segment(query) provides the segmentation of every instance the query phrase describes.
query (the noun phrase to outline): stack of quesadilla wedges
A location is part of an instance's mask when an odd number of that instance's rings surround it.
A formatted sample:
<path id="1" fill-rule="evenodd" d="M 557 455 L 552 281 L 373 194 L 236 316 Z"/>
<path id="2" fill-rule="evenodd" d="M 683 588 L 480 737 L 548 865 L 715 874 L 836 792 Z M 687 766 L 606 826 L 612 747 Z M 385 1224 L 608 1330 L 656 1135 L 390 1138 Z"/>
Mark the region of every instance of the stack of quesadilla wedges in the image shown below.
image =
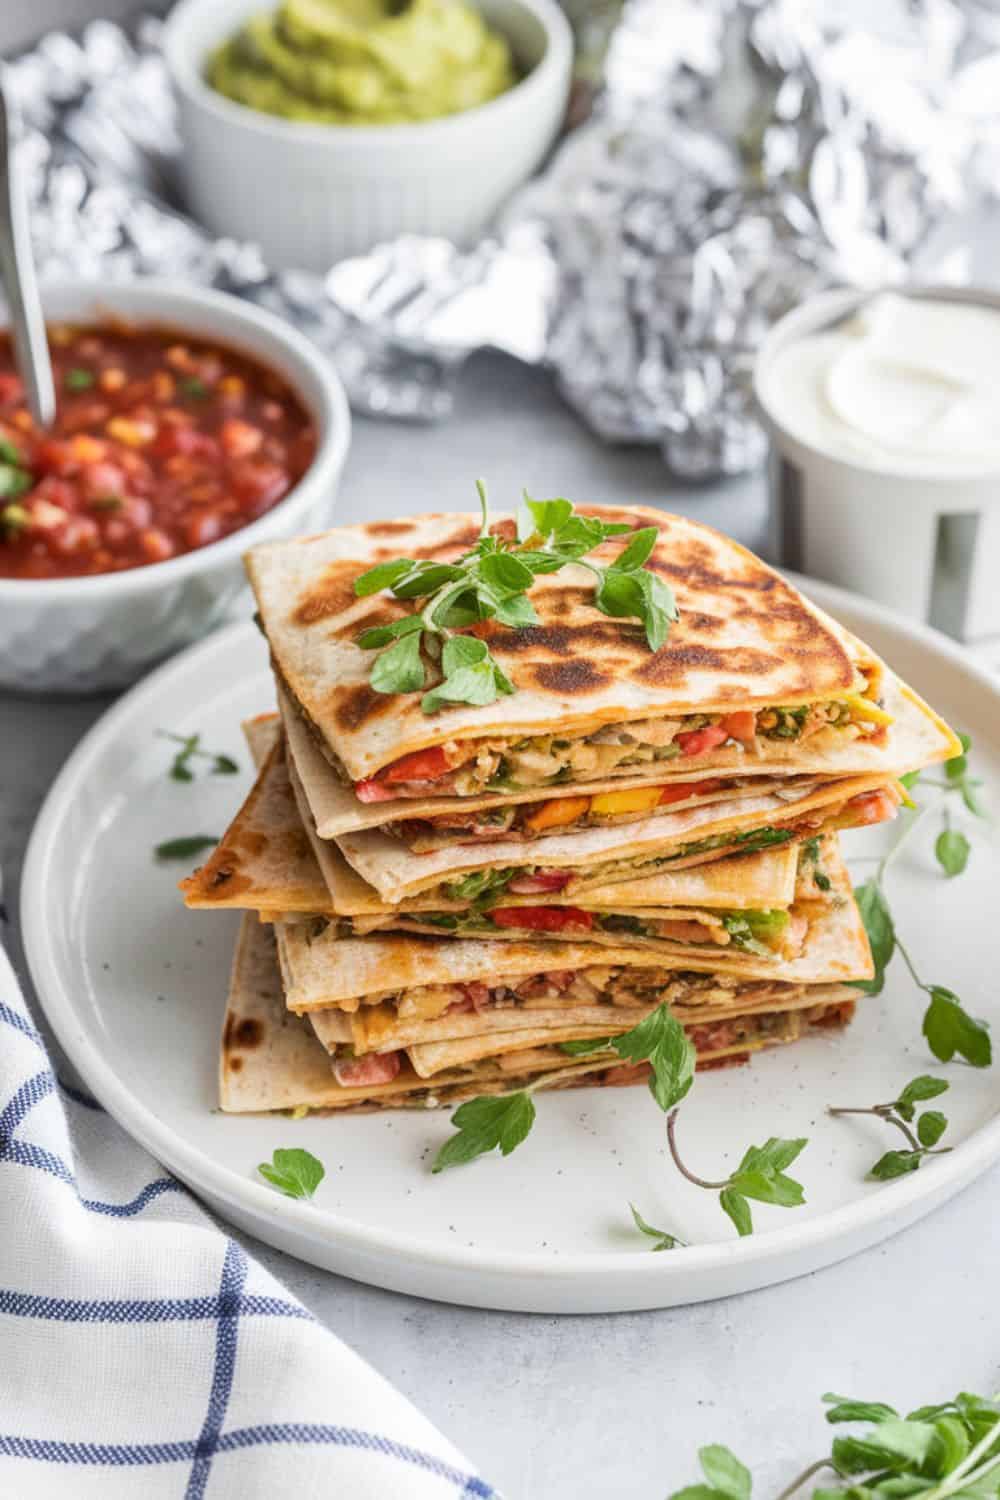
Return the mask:
<path id="1" fill-rule="evenodd" d="M 259 767 L 257 781 L 217 849 L 182 886 L 188 906 L 243 909 L 222 1048 L 221 1098 L 225 1110 L 431 1105 L 534 1086 L 635 1082 L 644 1069 L 623 1061 L 608 1043 L 665 1001 L 691 1035 L 701 1065 L 721 1064 L 847 1021 L 872 961 L 839 846 L 839 831 L 892 818 L 904 795 L 898 776 L 959 753 L 955 735 L 883 662 L 744 549 L 709 529 L 652 509 L 584 512 L 660 532 L 648 564 L 672 585 L 681 614 L 664 645 L 651 652 L 636 621 L 609 618 L 594 609 L 591 575 L 576 564 L 538 580 L 530 595 L 540 623 L 512 629 L 487 619 L 473 626 L 516 689 L 493 703 L 421 710 L 421 693 L 376 693 L 369 682 L 372 658 L 355 637 L 411 611 L 387 594 L 356 598 L 353 581 L 375 563 L 400 556 L 453 562 L 479 535 L 468 516 L 440 515 L 358 526 L 252 550 L 246 563 L 272 656 L 279 709 L 244 726 Z M 607 543 L 593 555 L 606 564 L 620 548 Z"/>

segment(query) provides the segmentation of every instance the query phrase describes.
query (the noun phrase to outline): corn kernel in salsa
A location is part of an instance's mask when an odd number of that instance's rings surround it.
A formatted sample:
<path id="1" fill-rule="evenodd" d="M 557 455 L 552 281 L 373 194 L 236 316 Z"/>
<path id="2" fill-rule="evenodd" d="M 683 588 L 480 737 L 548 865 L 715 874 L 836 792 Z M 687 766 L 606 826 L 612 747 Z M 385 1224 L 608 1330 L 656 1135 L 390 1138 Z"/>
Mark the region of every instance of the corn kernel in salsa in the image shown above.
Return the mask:
<path id="1" fill-rule="evenodd" d="M 0 577 L 44 579 L 116 572 L 165 560 L 209 544 L 249 524 L 280 501 L 307 471 L 316 453 L 316 437 L 308 412 L 281 377 L 241 353 L 163 328 L 111 324 L 98 326 L 61 325 L 49 329 L 58 405 L 56 423 L 46 432 L 34 427 L 8 339 L 0 339 Z"/>

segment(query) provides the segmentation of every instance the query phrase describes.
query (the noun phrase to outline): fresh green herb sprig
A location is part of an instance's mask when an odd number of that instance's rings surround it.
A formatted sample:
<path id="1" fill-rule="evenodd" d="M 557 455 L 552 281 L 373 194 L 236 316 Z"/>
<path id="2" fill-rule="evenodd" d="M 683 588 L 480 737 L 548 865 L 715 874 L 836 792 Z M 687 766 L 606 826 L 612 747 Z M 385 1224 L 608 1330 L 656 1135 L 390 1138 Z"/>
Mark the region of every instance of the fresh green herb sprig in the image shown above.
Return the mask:
<path id="1" fill-rule="evenodd" d="M 311 1199 L 325 1175 L 325 1169 L 322 1163 L 307 1150 L 300 1148 L 278 1148 L 273 1152 L 272 1161 L 259 1164 L 257 1169 L 262 1177 L 287 1196 L 298 1199 Z"/>
<path id="2" fill-rule="evenodd" d="M 168 774 L 174 780 L 184 782 L 192 782 L 195 778 L 190 762 L 196 758 L 211 760 L 210 774 L 237 774 L 240 766 L 232 757 L 201 748 L 201 735 L 197 733 L 187 736 L 159 729 L 158 734 L 179 744 L 181 748 L 174 755 Z"/>
<path id="3" fill-rule="evenodd" d="M 808 1141 L 770 1139 L 762 1146 L 749 1146 L 736 1169 L 724 1180 L 713 1182 L 696 1176 L 681 1162 L 676 1141 L 677 1108 L 689 1092 L 695 1077 L 696 1051 L 685 1031 L 664 1002 L 629 1031 L 620 1035 L 562 1043 L 560 1050 L 570 1057 L 583 1058 L 611 1050 L 626 1062 L 650 1064 L 649 1089 L 659 1108 L 667 1115 L 667 1139 L 672 1159 L 683 1176 L 694 1184 L 720 1193 L 720 1204 L 742 1236 L 753 1232 L 749 1199 L 789 1208 L 805 1202 L 803 1187 L 785 1172 L 805 1147 Z M 541 1077 L 519 1093 L 498 1097 L 482 1096 L 461 1105 L 451 1118 L 458 1131 L 440 1150 L 432 1168 L 434 1172 L 469 1161 L 498 1147 L 507 1156 L 527 1137 L 537 1116 L 531 1094 L 547 1081 Z M 655 1240 L 654 1250 L 673 1249 L 685 1243 L 671 1231 L 654 1229 L 631 1204 L 632 1218 L 640 1232 Z"/>
<path id="4" fill-rule="evenodd" d="M 969 1014 L 954 991 L 921 979 L 909 951 L 897 931 L 885 889 L 886 872 L 929 809 L 925 807 L 910 811 L 893 845 L 879 861 L 873 875 L 853 892 L 867 932 L 875 968 L 873 980 L 857 982 L 857 987 L 871 994 L 879 994 L 884 986 L 886 969 L 897 951 L 918 988 L 930 997 L 921 1028 L 931 1051 L 939 1061 L 948 1062 L 957 1054 L 975 1067 L 986 1067 L 992 1063 L 992 1047 L 988 1023 Z M 968 777 L 967 753 L 970 743 L 967 736 L 962 736 L 963 754 L 945 765 L 948 781 L 938 785 L 949 788 L 970 790 L 974 802 L 977 781 Z M 966 866 L 961 844 L 951 843 L 946 850 L 938 848 L 938 857 L 949 874 L 958 874 Z M 906 784 L 911 788 L 917 779 L 912 774 Z M 949 870 L 946 860 L 955 866 Z"/>
<path id="5" fill-rule="evenodd" d="M 920 1075 L 910 1081 L 892 1102 L 866 1107 L 828 1107 L 830 1116 L 871 1115 L 892 1125 L 902 1133 L 907 1142 L 907 1149 L 890 1151 L 878 1159 L 867 1174 L 870 1179 L 882 1181 L 889 1180 L 917 1170 L 926 1156 L 947 1153 L 951 1148 L 938 1145 L 948 1126 L 947 1116 L 936 1110 L 926 1110 L 917 1115 L 917 1105 L 939 1096 L 948 1090 L 950 1084 L 946 1080 L 928 1075 Z"/>
<path id="6" fill-rule="evenodd" d="M 377 564 L 355 580 L 355 594 L 362 598 L 388 589 L 397 600 L 426 600 L 419 612 L 362 632 L 356 640 L 361 649 L 378 651 L 369 676 L 373 690 L 386 694 L 419 692 L 426 687 L 425 657 L 440 671 L 441 681 L 422 696 L 422 709 L 427 715 L 455 702 L 482 706 L 516 690 L 482 639 L 454 633 L 489 618 L 516 630 L 540 623 L 527 593 L 537 577 L 576 562 L 596 575 L 595 608 L 610 617 L 639 619 L 651 651 L 661 648 L 678 613 L 672 590 L 655 574 L 644 567 L 659 537 L 655 525 L 634 531 L 614 563 L 603 569 L 585 556 L 607 539 L 631 531 L 627 524 L 608 523 L 576 513 L 568 500 L 535 501 L 526 495 L 519 511 L 516 542 L 490 534 L 485 487 L 477 482 L 483 524 L 476 545 L 453 563 L 402 558 Z"/>
<path id="7" fill-rule="evenodd" d="M 481 1155 L 498 1148 L 504 1156 L 508 1155 L 528 1136 L 536 1117 L 535 1107 L 528 1089 L 507 1095 L 476 1097 L 461 1104 L 451 1117 L 459 1132 L 442 1146 L 431 1169 L 435 1174 L 449 1167 L 466 1163 Z"/>
<path id="8" fill-rule="evenodd" d="M 623 1060 L 651 1062 L 650 1089 L 663 1110 L 685 1096 L 694 1078 L 694 1049 L 664 1003 L 629 1031 L 618 1036 L 564 1043 L 560 1049 L 570 1057 L 582 1057 L 613 1049 Z M 518 1093 L 501 1096 L 481 1096 L 461 1104 L 450 1120 L 460 1132 L 442 1146 L 431 1169 L 435 1172 L 467 1162 L 498 1147 L 507 1156 L 528 1136 L 537 1116 L 531 1094 L 544 1085 L 548 1076 L 542 1076 Z"/>
<path id="9" fill-rule="evenodd" d="M 823 1396 L 829 1424 L 870 1423 L 865 1434 L 834 1437 L 829 1454 L 811 1464 L 780 1492 L 777 1500 L 790 1500 L 818 1474 L 830 1471 L 830 1481 L 811 1487 L 812 1500 L 902 1500 L 919 1496 L 921 1500 L 993 1500 L 1000 1492 L 1000 1402 L 963 1391 L 949 1401 L 916 1409 L 903 1417 L 888 1403 L 855 1400 L 831 1393 Z M 715 1444 L 698 1450 L 705 1481 L 676 1491 L 668 1500 L 751 1500 L 752 1474 L 727 1447 Z"/>
<path id="10" fill-rule="evenodd" d="M 685 1179 L 699 1187 L 719 1193 L 720 1206 L 732 1221 L 741 1237 L 753 1234 L 753 1223 L 749 1199 L 781 1207 L 796 1207 L 806 1202 L 802 1184 L 788 1176 L 785 1169 L 793 1163 L 809 1142 L 806 1138 L 788 1139 L 770 1138 L 761 1146 L 748 1147 L 736 1169 L 722 1180 L 707 1180 L 692 1172 L 681 1160 L 676 1140 L 677 1108 L 668 1114 L 667 1127 L 668 1146 L 675 1165 Z"/>
<path id="11" fill-rule="evenodd" d="M 655 1228 L 644 1219 L 635 1205 L 630 1203 L 630 1209 L 635 1226 L 641 1233 L 654 1241 L 650 1248 L 654 1252 L 662 1251 L 682 1247 L 686 1243 L 671 1232 Z"/>

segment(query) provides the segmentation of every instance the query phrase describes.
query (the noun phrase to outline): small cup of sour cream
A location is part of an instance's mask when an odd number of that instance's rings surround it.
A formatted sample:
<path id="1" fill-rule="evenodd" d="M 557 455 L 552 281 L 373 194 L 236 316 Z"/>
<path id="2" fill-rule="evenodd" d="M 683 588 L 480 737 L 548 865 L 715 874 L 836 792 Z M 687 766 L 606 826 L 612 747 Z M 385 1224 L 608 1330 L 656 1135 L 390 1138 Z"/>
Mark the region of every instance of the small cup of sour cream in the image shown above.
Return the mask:
<path id="1" fill-rule="evenodd" d="M 770 495 L 775 549 L 783 565 L 840 584 L 968 641 L 1000 634 L 1000 593 L 995 586 L 1000 560 L 1000 295 L 977 289 L 942 287 L 875 293 L 841 289 L 819 295 L 777 322 L 762 346 L 754 373 L 755 396 L 772 440 Z"/>

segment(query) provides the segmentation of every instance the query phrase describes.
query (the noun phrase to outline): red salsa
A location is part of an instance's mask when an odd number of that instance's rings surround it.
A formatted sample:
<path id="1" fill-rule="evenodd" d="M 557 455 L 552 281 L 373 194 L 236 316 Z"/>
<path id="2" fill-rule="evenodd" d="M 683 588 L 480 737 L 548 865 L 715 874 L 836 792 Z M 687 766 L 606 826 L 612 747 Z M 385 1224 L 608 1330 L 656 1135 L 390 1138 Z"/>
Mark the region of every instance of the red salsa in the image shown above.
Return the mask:
<path id="1" fill-rule="evenodd" d="M 311 466 L 317 441 L 308 413 L 282 378 L 243 354 L 167 329 L 111 324 L 104 326 L 51 326 L 49 331 L 59 411 L 53 428 L 43 433 L 32 423 L 8 338 L 0 339 L 0 578 L 43 579 L 115 572 L 162 561 L 207 545 L 250 523 L 280 501 Z"/>

